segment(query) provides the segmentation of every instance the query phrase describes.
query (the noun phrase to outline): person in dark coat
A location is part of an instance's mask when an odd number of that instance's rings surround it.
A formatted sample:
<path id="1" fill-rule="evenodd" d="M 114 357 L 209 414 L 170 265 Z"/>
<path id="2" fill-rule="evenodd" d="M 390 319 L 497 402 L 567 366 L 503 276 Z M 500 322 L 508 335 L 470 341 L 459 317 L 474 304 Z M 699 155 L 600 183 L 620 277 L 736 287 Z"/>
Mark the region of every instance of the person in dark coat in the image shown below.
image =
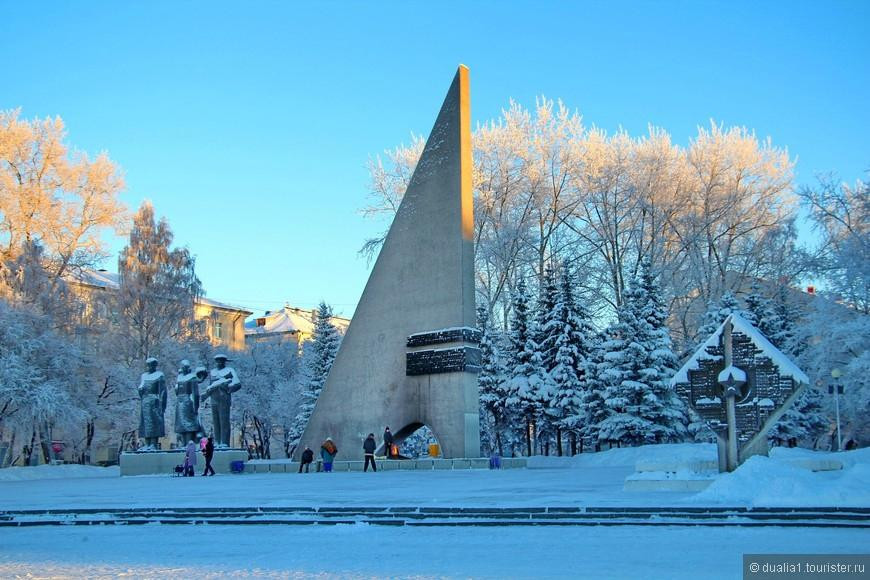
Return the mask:
<path id="1" fill-rule="evenodd" d="M 216 474 L 211 464 L 214 453 L 215 446 L 214 445 L 214 439 L 210 436 L 207 440 L 203 453 L 205 458 L 205 467 L 204 471 L 202 475 L 205 476 L 210 475 L 212 476 Z"/>
<path id="2" fill-rule="evenodd" d="M 383 437 L 384 444 L 385 456 L 388 458 L 392 457 L 392 446 L 394 442 L 394 438 L 388 425 L 385 429 Z"/>
<path id="3" fill-rule="evenodd" d="M 313 462 L 313 452 L 310 447 L 306 446 L 302 454 L 298 473 L 302 473 L 303 465 L 306 473 L 309 473 L 310 464 Z"/>
<path id="4" fill-rule="evenodd" d="M 336 446 L 331 438 L 329 436 L 321 446 L 320 452 L 323 463 L 323 468 L 325 472 L 332 472 L 333 462 L 338 451 Z"/>
<path id="5" fill-rule="evenodd" d="M 375 436 L 371 432 L 365 440 L 363 445 L 365 462 L 364 465 L 364 472 L 366 472 L 370 462 L 374 473 L 377 471 L 376 464 L 374 458 L 374 453 L 377 446 L 375 440 Z"/>

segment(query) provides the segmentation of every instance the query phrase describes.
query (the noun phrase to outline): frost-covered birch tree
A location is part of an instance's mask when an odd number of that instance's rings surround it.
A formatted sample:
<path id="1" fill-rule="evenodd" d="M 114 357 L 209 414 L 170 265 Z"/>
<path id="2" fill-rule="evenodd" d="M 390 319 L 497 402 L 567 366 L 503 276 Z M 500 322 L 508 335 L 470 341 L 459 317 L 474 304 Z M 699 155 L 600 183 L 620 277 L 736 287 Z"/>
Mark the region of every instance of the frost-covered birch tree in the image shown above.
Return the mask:
<path id="1" fill-rule="evenodd" d="M 92 266 L 107 255 L 107 247 L 102 235 L 106 229 L 120 231 L 126 224 L 127 218 L 124 206 L 118 196 L 125 186 L 119 169 L 104 152 L 92 159 L 85 153 L 72 150 L 67 143 L 64 123 L 59 117 L 42 119 L 26 120 L 20 118 L 20 110 L 0 111 L 0 263 L 17 256 L 27 242 L 38 242 L 45 248 L 47 272 L 52 283 L 59 281 L 67 274 L 82 267 Z"/>
<path id="2" fill-rule="evenodd" d="M 195 272 L 195 260 L 187 248 L 171 248 L 173 234 L 166 218 L 156 221 L 153 206 L 146 200 L 135 214 L 127 245 L 121 252 L 118 264 L 120 280 L 114 306 L 117 311 L 121 330 L 119 337 L 127 339 L 127 352 L 130 361 L 143 360 L 160 348 L 161 342 L 168 339 L 177 340 L 195 332 L 194 302 L 202 293 L 202 286 Z"/>

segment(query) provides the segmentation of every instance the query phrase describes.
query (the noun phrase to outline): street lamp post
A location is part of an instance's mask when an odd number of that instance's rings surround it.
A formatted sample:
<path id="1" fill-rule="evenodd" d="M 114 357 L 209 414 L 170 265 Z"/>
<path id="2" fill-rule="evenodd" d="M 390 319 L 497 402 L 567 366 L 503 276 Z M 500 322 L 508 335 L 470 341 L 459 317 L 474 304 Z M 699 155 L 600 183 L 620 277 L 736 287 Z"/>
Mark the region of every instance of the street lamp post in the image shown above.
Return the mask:
<path id="1" fill-rule="evenodd" d="M 842 451 L 841 427 L 839 403 L 839 396 L 842 392 L 842 388 L 839 383 L 839 379 L 842 375 L 842 371 L 838 368 L 834 368 L 831 372 L 831 375 L 834 380 L 834 384 L 829 387 L 829 392 L 833 392 L 835 400 L 836 419 L 837 433 L 838 451 Z"/>

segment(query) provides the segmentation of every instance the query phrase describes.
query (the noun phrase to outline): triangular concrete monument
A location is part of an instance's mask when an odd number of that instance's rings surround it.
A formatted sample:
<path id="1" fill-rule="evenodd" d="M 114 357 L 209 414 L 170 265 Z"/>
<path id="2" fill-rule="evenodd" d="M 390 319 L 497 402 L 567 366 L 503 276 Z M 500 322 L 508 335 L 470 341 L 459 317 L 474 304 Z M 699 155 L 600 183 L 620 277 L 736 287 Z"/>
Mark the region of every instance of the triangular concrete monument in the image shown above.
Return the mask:
<path id="1" fill-rule="evenodd" d="M 389 425 L 398 442 L 424 424 L 430 427 L 441 445 L 443 457 L 479 457 L 479 405 L 476 374 L 479 370 L 479 334 L 475 329 L 472 164 L 470 117 L 469 72 L 465 66 L 459 67 L 384 243 L 296 453 L 307 445 L 316 450 L 325 437 L 332 437 L 339 449 L 340 459 L 362 459 L 362 443 L 368 433 L 375 433 L 379 442 L 385 427 Z"/>

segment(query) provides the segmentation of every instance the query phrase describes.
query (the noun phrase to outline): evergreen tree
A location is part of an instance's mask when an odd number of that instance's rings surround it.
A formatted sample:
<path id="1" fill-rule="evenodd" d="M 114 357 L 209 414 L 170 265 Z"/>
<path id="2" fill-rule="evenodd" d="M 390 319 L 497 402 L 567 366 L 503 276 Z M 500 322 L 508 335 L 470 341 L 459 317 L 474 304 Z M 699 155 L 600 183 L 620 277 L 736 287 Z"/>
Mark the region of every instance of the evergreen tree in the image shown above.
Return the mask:
<path id="1" fill-rule="evenodd" d="M 509 423 L 507 403 L 507 380 L 498 341 L 498 337 L 490 321 L 487 306 L 481 305 L 477 308 L 478 320 L 478 327 L 482 333 L 480 345 L 481 357 L 481 370 L 478 375 L 478 381 L 482 435 L 482 447 L 503 456 L 504 446 L 504 432 Z"/>
<path id="2" fill-rule="evenodd" d="M 650 261 L 645 259 L 641 264 L 640 279 L 641 296 L 645 298 L 638 306 L 641 322 L 645 322 L 648 334 L 645 343 L 647 356 L 645 369 L 642 373 L 645 381 L 649 385 L 651 395 L 657 400 L 657 404 L 650 404 L 647 418 L 665 428 L 663 440 L 670 441 L 681 441 L 685 437 L 687 419 L 685 405 L 669 384 L 678 367 L 678 361 L 673 349 L 673 344 L 667 324 L 668 310 L 659 283 L 653 274 Z"/>
<path id="3" fill-rule="evenodd" d="M 773 300 L 762 295 L 756 286 L 746 300 L 747 306 L 747 312 L 751 317 L 746 319 L 753 324 L 771 343 L 786 355 L 792 355 L 795 347 L 794 317 L 787 303 L 787 289 L 782 285 L 777 292 L 777 299 Z"/>
<path id="4" fill-rule="evenodd" d="M 534 334 L 538 349 L 541 356 L 541 368 L 549 374 L 556 365 L 557 339 L 560 333 L 559 325 L 553 318 L 560 301 L 560 289 L 557 283 L 556 274 L 552 266 L 547 266 L 541 286 L 536 312 L 537 320 Z"/>
<path id="5" fill-rule="evenodd" d="M 732 313 L 736 313 L 751 323 L 754 323 L 755 316 L 743 309 L 734 294 L 730 292 L 727 292 L 720 297 L 719 302 L 710 303 L 702 321 L 702 325 L 698 328 L 696 349 L 702 345 L 718 328 L 727 317 Z"/>
<path id="6" fill-rule="evenodd" d="M 676 360 L 672 350 L 669 332 L 665 324 L 667 313 L 648 263 L 644 261 L 639 277 L 625 293 L 625 300 L 619 311 L 619 319 L 611 333 L 611 339 L 606 343 L 604 359 L 599 371 L 605 385 L 604 396 L 606 404 L 614 413 L 599 424 L 599 439 L 617 441 L 632 445 L 678 441 L 682 440 L 686 431 L 686 419 L 683 405 L 669 385 L 669 381 L 675 370 Z"/>
<path id="7" fill-rule="evenodd" d="M 527 291 L 524 281 L 520 278 L 513 299 L 513 308 L 510 338 L 510 367 L 508 372 L 510 376 L 508 404 L 524 422 L 527 455 L 531 455 L 534 447 L 534 433 L 542 412 L 542 402 L 549 396 L 547 392 L 548 380 L 541 366 L 541 354 L 534 339 L 535 331 L 530 317 Z"/>
<path id="8" fill-rule="evenodd" d="M 596 336 L 595 346 L 588 360 L 584 383 L 584 389 L 581 396 L 580 425 L 580 434 L 583 440 L 595 442 L 596 450 L 599 448 L 600 432 L 599 426 L 614 413 L 607 405 L 604 396 L 607 384 L 605 379 L 608 366 L 605 362 L 605 356 L 614 346 L 609 342 L 616 339 L 614 327 L 609 327 L 604 331 Z"/>
<path id="9" fill-rule="evenodd" d="M 816 388 L 808 387 L 806 389 L 768 432 L 768 439 L 771 444 L 779 446 L 794 446 L 802 443 L 811 445 L 817 437 L 823 434 L 828 428 L 830 423 L 823 410 L 824 398 Z"/>
<path id="10" fill-rule="evenodd" d="M 745 298 L 746 307 L 745 311 L 746 315 L 744 318 L 753 325 L 766 336 L 765 327 L 769 318 L 773 313 L 770 307 L 771 303 L 769 299 L 762 294 L 758 284 L 754 284 L 749 295 Z"/>
<path id="11" fill-rule="evenodd" d="M 588 398 L 585 402 L 589 425 L 585 431 L 586 435 L 593 436 L 597 449 L 600 442 L 612 442 L 620 437 L 614 437 L 613 420 L 622 410 L 614 397 L 625 376 L 624 370 L 627 344 L 624 338 L 627 328 L 622 321 L 625 315 L 620 309 L 620 320 L 610 325 L 605 331 L 600 350 L 595 355 L 595 380 L 590 386 Z"/>
<path id="12" fill-rule="evenodd" d="M 333 315 L 332 310 L 325 302 L 321 302 L 314 322 L 314 330 L 311 338 L 304 346 L 304 382 L 301 406 L 291 427 L 290 444 L 291 449 L 295 449 L 307 425 L 339 349 L 341 341 L 341 336 L 331 321 Z"/>
<path id="13" fill-rule="evenodd" d="M 553 266 L 549 264 L 546 269 L 539 293 L 537 308 L 537 322 L 535 332 L 535 339 L 541 358 L 541 369 L 550 385 L 542 394 L 541 407 L 541 418 L 538 428 L 538 439 L 542 446 L 545 455 L 549 455 L 549 446 L 552 436 L 556 437 L 560 456 L 561 454 L 561 441 L 560 422 L 562 418 L 561 409 L 555 405 L 553 377 L 553 371 L 557 367 L 558 341 L 562 331 L 560 319 L 564 317 L 556 309 L 565 310 L 560 303 L 559 288 Z"/>
<path id="14" fill-rule="evenodd" d="M 788 300 L 788 289 L 785 285 L 781 285 L 778 289 L 776 297 L 773 304 L 773 312 L 776 317 L 777 325 L 769 337 L 772 343 L 784 353 L 790 357 L 795 357 L 799 356 L 803 346 L 797 339 L 796 324 L 796 320 L 797 316 L 794 311 L 794 307 Z"/>
<path id="15" fill-rule="evenodd" d="M 550 401 L 548 413 L 555 418 L 557 451 L 558 455 L 563 455 L 562 432 L 567 431 L 571 437 L 571 454 L 577 453 L 577 436 L 580 432 L 584 423 L 584 418 L 581 412 L 586 379 L 590 371 L 591 356 L 596 347 L 595 340 L 597 334 L 589 321 L 587 312 L 574 296 L 574 277 L 566 264 L 562 269 L 559 290 L 555 303 L 547 321 L 547 331 L 552 335 L 556 353 L 554 359 L 555 364 L 549 371 L 555 393 Z"/>

